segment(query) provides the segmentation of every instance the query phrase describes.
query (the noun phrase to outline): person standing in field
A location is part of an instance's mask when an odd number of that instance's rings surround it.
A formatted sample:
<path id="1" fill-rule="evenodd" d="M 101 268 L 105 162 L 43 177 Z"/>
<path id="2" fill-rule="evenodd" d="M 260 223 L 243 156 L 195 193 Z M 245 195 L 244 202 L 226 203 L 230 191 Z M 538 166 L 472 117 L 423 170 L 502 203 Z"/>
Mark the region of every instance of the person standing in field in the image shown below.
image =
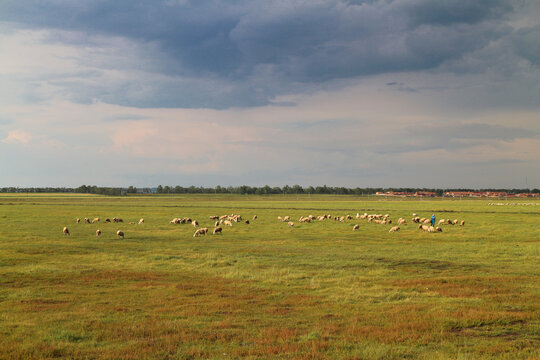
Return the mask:
<path id="1" fill-rule="evenodd" d="M 434 214 L 432 214 L 431 219 L 431 225 L 434 226 L 435 224 L 436 218 Z"/>

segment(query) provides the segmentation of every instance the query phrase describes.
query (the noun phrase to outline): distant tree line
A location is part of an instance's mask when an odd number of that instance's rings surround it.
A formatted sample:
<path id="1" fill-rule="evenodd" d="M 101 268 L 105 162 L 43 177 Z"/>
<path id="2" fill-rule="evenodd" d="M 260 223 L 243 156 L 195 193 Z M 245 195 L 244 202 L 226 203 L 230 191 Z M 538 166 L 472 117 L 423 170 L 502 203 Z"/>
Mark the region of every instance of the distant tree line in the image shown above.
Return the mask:
<path id="1" fill-rule="evenodd" d="M 385 192 L 389 191 L 398 192 L 434 192 L 438 196 L 442 196 L 445 191 L 482 191 L 516 193 L 540 193 L 540 189 L 445 189 L 419 188 L 349 188 L 345 187 L 313 186 L 303 187 L 299 185 L 276 187 L 271 187 L 267 185 L 260 187 L 246 186 L 248 185 L 221 187 L 223 186 L 209 187 L 201 187 L 191 186 L 187 187 L 177 186 L 164 186 L 160 185 L 155 188 L 139 188 L 132 186 L 126 188 L 120 187 L 103 187 L 82 185 L 76 188 L 60 187 L 31 187 L 27 188 L 11 187 L 6 187 L 0 188 L 0 192 L 5 193 L 84 193 L 117 196 L 131 194 L 149 194 L 153 193 L 164 194 L 252 194 L 261 195 L 284 194 L 322 194 L 345 195 L 370 195 L 380 192 Z"/>

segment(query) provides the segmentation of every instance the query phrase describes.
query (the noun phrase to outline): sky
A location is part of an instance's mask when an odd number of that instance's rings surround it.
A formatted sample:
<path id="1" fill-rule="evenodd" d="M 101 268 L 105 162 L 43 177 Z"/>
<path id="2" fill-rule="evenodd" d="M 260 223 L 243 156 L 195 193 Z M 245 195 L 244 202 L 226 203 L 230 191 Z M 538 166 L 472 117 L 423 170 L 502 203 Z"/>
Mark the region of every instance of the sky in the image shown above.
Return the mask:
<path id="1" fill-rule="evenodd" d="M 154 186 L 161 185 L 204 186 L 322 185 L 356 187 L 540 188 L 540 0 L 226 0 L 23 0 L 1 0 L 0 5 L 0 186 Z"/>

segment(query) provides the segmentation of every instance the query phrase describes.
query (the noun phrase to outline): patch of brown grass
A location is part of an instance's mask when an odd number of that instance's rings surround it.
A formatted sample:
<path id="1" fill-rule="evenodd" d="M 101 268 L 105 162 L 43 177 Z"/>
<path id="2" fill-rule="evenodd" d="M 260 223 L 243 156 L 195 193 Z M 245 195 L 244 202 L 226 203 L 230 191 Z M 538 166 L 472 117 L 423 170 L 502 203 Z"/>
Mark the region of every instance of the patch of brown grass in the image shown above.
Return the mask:
<path id="1" fill-rule="evenodd" d="M 389 281 L 390 285 L 405 289 L 410 289 L 421 293 L 430 292 L 434 292 L 442 296 L 456 298 L 494 298 L 505 297 L 515 293 L 519 294 L 519 288 L 528 279 L 524 277 L 491 277 L 469 276 L 459 276 L 461 277 L 443 278 L 402 279 Z"/>

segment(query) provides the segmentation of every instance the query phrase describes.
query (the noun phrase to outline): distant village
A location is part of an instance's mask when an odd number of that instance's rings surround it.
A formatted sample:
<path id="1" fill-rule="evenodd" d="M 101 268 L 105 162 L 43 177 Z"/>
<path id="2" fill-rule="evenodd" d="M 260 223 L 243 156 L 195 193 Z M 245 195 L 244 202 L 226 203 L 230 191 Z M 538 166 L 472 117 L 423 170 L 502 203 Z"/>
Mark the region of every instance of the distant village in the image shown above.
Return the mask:
<path id="1" fill-rule="evenodd" d="M 448 191 L 443 193 L 442 197 L 460 198 L 464 197 L 473 198 L 540 198 L 540 193 L 510 193 L 502 191 Z M 438 193 L 426 191 L 409 192 L 395 191 L 387 191 L 385 192 L 376 192 L 376 195 L 380 196 L 401 197 L 436 197 Z"/>

